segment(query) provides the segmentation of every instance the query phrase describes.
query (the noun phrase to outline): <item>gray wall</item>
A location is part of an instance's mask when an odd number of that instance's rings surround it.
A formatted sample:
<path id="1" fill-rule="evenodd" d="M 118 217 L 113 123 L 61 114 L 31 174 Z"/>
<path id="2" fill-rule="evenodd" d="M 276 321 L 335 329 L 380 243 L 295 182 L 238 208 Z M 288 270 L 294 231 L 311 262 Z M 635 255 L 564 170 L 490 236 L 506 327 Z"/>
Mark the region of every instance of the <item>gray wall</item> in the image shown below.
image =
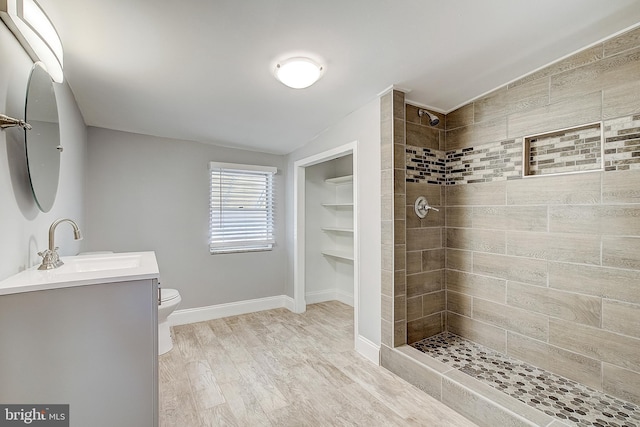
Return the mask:
<path id="1" fill-rule="evenodd" d="M 90 225 L 85 234 L 86 250 L 140 251 L 153 249 L 158 257 L 162 287 L 179 289 L 182 297 L 181 309 L 207 306 L 280 295 L 284 294 L 286 271 L 284 188 L 286 179 L 283 156 L 219 147 L 214 145 L 142 135 L 90 127 L 89 134 L 87 197 L 87 220 Z M 273 251 L 248 253 L 210 255 L 208 249 L 209 182 L 208 175 L 208 161 L 214 161 L 274 166 L 279 169 L 275 181 L 276 245 Z"/>
<path id="2" fill-rule="evenodd" d="M 378 345 L 380 341 L 380 265 L 381 261 L 380 238 L 380 111 L 379 100 L 375 99 L 354 112 L 322 133 L 315 139 L 287 156 L 289 176 L 287 191 L 287 211 L 289 219 L 293 217 L 293 172 L 294 162 L 358 140 L 358 156 L 355 174 L 357 174 L 357 199 L 358 209 L 354 214 L 358 218 L 360 230 L 359 279 L 360 285 L 358 327 L 360 335 Z M 287 295 L 293 296 L 293 223 L 287 227 L 287 240 L 289 264 L 287 286 Z"/>
<path id="3" fill-rule="evenodd" d="M 0 248 L 0 281 L 41 261 L 36 252 L 46 249 L 48 244 L 48 227 L 58 217 L 69 217 L 77 221 L 81 228 L 85 227 L 83 202 L 86 147 L 86 127 L 67 82 L 55 85 L 60 124 L 61 142 L 64 148 L 61 158 L 60 182 L 56 201 L 50 212 L 44 214 L 39 211 L 32 196 L 26 169 L 23 132 L 15 128 L 0 131 L 0 234 L 2 241 Z M 0 113 L 23 119 L 27 82 L 33 63 L 13 35 L 4 25 L 0 25 Z M 66 225 L 61 225 L 56 234 L 56 241 L 62 255 L 73 255 L 80 250 L 81 242 L 74 241 L 71 229 Z"/>

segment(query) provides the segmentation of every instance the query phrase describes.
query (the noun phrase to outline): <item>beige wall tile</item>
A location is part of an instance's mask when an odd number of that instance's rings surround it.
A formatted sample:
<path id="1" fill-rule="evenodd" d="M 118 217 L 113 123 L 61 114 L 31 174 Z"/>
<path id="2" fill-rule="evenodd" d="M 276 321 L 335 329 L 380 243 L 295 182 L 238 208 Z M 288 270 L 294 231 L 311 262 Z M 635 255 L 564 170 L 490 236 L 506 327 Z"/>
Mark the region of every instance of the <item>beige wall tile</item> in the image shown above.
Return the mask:
<path id="1" fill-rule="evenodd" d="M 389 169 L 381 170 L 381 195 L 393 195 L 393 186 L 394 182 L 393 177 L 393 170 Z"/>
<path id="2" fill-rule="evenodd" d="M 507 230 L 540 231 L 547 231 L 547 206 L 496 206 L 484 207 L 473 207 L 472 215 L 473 227 L 477 228 Z"/>
<path id="3" fill-rule="evenodd" d="M 477 298 L 474 298 L 473 303 L 472 318 L 487 323 L 494 325 L 500 328 L 519 333 L 534 338 L 542 340 L 546 340 L 548 336 L 548 324 L 546 316 L 518 308 Z"/>
<path id="4" fill-rule="evenodd" d="M 404 244 L 406 241 L 406 223 L 404 219 L 395 219 L 393 222 L 394 229 L 393 236 L 393 240 L 395 244 Z"/>
<path id="5" fill-rule="evenodd" d="M 607 205 L 577 206 L 574 205 L 570 206 L 551 206 L 549 209 L 549 228 L 552 232 L 575 233 L 603 234 L 616 235 L 640 235 L 640 205 L 623 206 L 617 205 Z"/>
<path id="6" fill-rule="evenodd" d="M 473 258 L 473 271 L 479 274 L 510 280 L 519 281 L 532 284 L 546 286 L 547 282 L 547 261 L 542 260 L 500 255 L 496 254 L 474 253 Z"/>
<path id="7" fill-rule="evenodd" d="M 599 91 L 584 95 L 573 97 L 556 102 L 552 101 L 550 105 L 523 112 L 514 113 L 508 116 L 508 136 L 503 139 L 512 138 L 516 138 L 561 129 L 593 122 L 600 120 L 602 108 L 602 93 Z"/>
<path id="8" fill-rule="evenodd" d="M 505 232 L 498 230 L 486 230 L 470 228 L 446 228 L 446 247 L 454 249 L 472 250 L 482 252 L 498 253 L 505 254 Z"/>
<path id="9" fill-rule="evenodd" d="M 430 228 L 408 229 L 407 232 L 407 250 L 411 251 L 441 248 L 442 246 L 442 233 L 439 227 Z"/>
<path id="10" fill-rule="evenodd" d="M 393 100 L 393 114 L 394 118 L 405 120 L 405 93 L 401 91 L 397 90 L 392 90 Z"/>
<path id="11" fill-rule="evenodd" d="M 574 380 L 598 390 L 602 390 L 602 385 L 601 363 L 596 360 L 540 341 L 510 332 L 507 336 L 507 354 L 518 359 Z"/>
<path id="12" fill-rule="evenodd" d="M 505 280 L 468 273 L 455 270 L 446 270 L 446 289 L 452 291 L 480 298 L 497 302 L 504 303 L 506 298 L 506 284 Z"/>
<path id="13" fill-rule="evenodd" d="M 602 264 L 606 266 L 616 267 L 630 269 L 640 270 L 640 237 L 622 237 L 602 236 Z"/>
<path id="14" fill-rule="evenodd" d="M 640 28 L 635 28 L 635 29 L 624 33 L 614 38 L 604 41 L 604 55 L 608 57 L 617 54 L 626 50 L 635 48 L 640 46 Z"/>
<path id="15" fill-rule="evenodd" d="M 404 215 L 405 217 L 406 196 L 403 194 L 397 194 L 393 195 L 394 204 L 393 209 L 393 217 L 397 219 L 401 219 Z"/>
<path id="16" fill-rule="evenodd" d="M 394 265 L 393 261 L 394 255 L 394 250 L 393 246 L 389 245 L 382 245 L 381 250 L 381 266 L 383 270 L 394 271 Z"/>
<path id="17" fill-rule="evenodd" d="M 440 132 L 437 128 L 411 123 L 406 123 L 406 145 L 417 147 L 422 147 L 437 150 L 439 149 L 439 136 Z"/>
<path id="18" fill-rule="evenodd" d="M 394 296 L 402 295 L 406 295 L 406 270 L 400 270 L 393 272 L 394 278 Z"/>
<path id="19" fill-rule="evenodd" d="M 439 270 L 437 271 L 433 271 L 410 275 L 407 276 L 407 297 L 412 297 L 441 290 L 444 289 L 444 270 Z"/>
<path id="20" fill-rule="evenodd" d="M 431 336 L 439 334 L 444 330 L 443 313 L 437 313 L 407 323 L 407 339 L 409 343 L 412 343 Z"/>
<path id="21" fill-rule="evenodd" d="M 420 117 L 418 113 L 419 107 L 412 105 L 407 103 L 406 105 L 405 103 L 405 119 L 407 123 L 411 123 L 420 124 Z"/>
<path id="22" fill-rule="evenodd" d="M 501 88 L 475 101 L 474 102 L 474 122 L 476 123 L 492 119 L 509 114 L 526 111 L 535 108 L 544 106 L 549 103 L 549 83 L 548 79 L 535 79 L 521 85 Z"/>
<path id="23" fill-rule="evenodd" d="M 467 317 L 461 316 L 452 312 L 447 312 L 447 326 L 449 331 L 453 333 L 493 349 L 502 353 L 506 353 L 506 330 L 484 323 L 475 320 Z"/>
<path id="24" fill-rule="evenodd" d="M 382 295 L 381 298 L 381 314 L 382 320 L 385 320 L 391 322 L 393 319 L 393 301 L 392 297 L 387 297 L 389 296 Z"/>
<path id="25" fill-rule="evenodd" d="M 640 81 L 633 81 L 615 87 L 603 90 L 603 119 L 613 118 L 635 114 L 640 111 Z"/>
<path id="26" fill-rule="evenodd" d="M 471 296 L 449 290 L 447 290 L 447 310 L 467 317 L 471 317 L 472 313 L 472 298 Z"/>
<path id="27" fill-rule="evenodd" d="M 618 396 L 637 405 L 640 405 L 640 373 L 626 370 L 610 364 L 604 363 L 603 366 L 603 384 L 604 392 L 616 396 Z"/>
<path id="28" fill-rule="evenodd" d="M 502 117 L 495 119 L 481 122 L 447 131 L 445 146 L 447 151 L 451 150 L 464 148 L 491 142 L 495 142 L 507 139 L 507 117 Z"/>
<path id="29" fill-rule="evenodd" d="M 446 207 L 466 205 L 503 205 L 507 202 L 505 197 L 507 185 L 507 181 L 494 181 L 496 182 L 479 183 L 460 185 L 447 186 L 445 189 L 446 195 Z M 516 181 L 508 181 L 510 183 Z"/>
<path id="30" fill-rule="evenodd" d="M 404 144 L 393 144 L 393 166 L 391 167 L 401 169 L 405 167 L 406 155 L 406 149 Z"/>
<path id="31" fill-rule="evenodd" d="M 393 135 L 392 142 L 396 145 L 403 147 L 405 146 L 406 135 L 405 132 L 405 122 L 401 119 L 395 118 L 392 123 L 393 129 Z M 402 163 L 393 165 L 397 168 L 401 168 L 404 163 L 403 161 Z"/>
<path id="32" fill-rule="evenodd" d="M 640 372 L 640 340 L 591 327 L 551 318 L 549 324 L 549 343 L 583 355 L 619 366 L 628 369 Z"/>
<path id="33" fill-rule="evenodd" d="M 396 168 L 393 172 L 393 189 L 395 196 L 400 194 L 405 195 L 405 190 L 406 174 L 404 169 L 400 169 Z"/>
<path id="34" fill-rule="evenodd" d="M 380 97 L 380 109 L 381 115 L 380 119 L 383 121 L 391 120 L 392 116 L 392 110 L 393 106 L 392 97 L 392 93 L 391 91 L 384 94 Z"/>
<path id="35" fill-rule="evenodd" d="M 552 76 L 551 81 L 550 93 L 552 102 L 574 98 L 598 91 L 615 87 L 628 82 L 636 81 L 640 71 L 640 49 L 633 49 L 612 57 L 608 57 L 596 62 Z"/>
<path id="36" fill-rule="evenodd" d="M 640 182 L 640 170 L 629 170 L 627 171 L 611 171 L 603 174 L 602 185 L 602 203 L 640 203 L 640 185 L 637 184 Z"/>
<path id="37" fill-rule="evenodd" d="M 393 220 L 393 196 L 389 194 L 381 195 L 381 220 Z"/>
<path id="38" fill-rule="evenodd" d="M 446 207 L 446 227 L 472 227 L 472 221 L 473 207 Z"/>
<path id="39" fill-rule="evenodd" d="M 581 51 L 562 60 L 556 62 L 540 70 L 530 74 L 508 85 L 509 88 L 515 87 L 534 80 L 544 78 L 549 81 L 548 75 L 549 76 L 573 69 L 598 61 L 603 57 L 603 46 L 602 43 Z"/>
<path id="40" fill-rule="evenodd" d="M 444 269 L 445 267 L 445 250 L 441 248 L 441 249 L 428 250 L 422 251 L 422 271 L 430 271 Z"/>
<path id="41" fill-rule="evenodd" d="M 393 245 L 394 241 L 393 233 L 394 221 L 381 221 L 381 244 L 386 245 Z"/>
<path id="42" fill-rule="evenodd" d="M 407 274 L 414 274 L 422 272 L 422 253 L 423 252 L 419 251 L 406 252 L 406 262 L 407 262 L 406 266 Z"/>
<path id="43" fill-rule="evenodd" d="M 550 262 L 549 267 L 549 286 L 553 288 L 627 302 L 640 304 L 640 272 L 635 270 L 626 270 L 613 268 Z"/>
<path id="44" fill-rule="evenodd" d="M 407 297 L 404 295 L 394 296 L 394 307 L 393 320 L 396 322 L 400 320 L 406 319 L 407 302 Z"/>
<path id="45" fill-rule="evenodd" d="M 640 305 L 636 304 L 631 304 L 613 300 L 604 299 L 602 306 L 602 328 L 608 330 L 637 338 L 640 338 Z"/>
<path id="46" fill-rule="evenodd" d="M 394 322 L 394 343 L 393 343 L 395 347 L 406 344 L 407 342 L 407 324 L 406 320 L 403 320 Z"/>
<path id="47" fill-rule="evenodd" d="M 440 291 L 428 294 L 422 296 L 423 302 L 423 316 L 429 316 L 436 313 L 441 312 L 446 310 L 446 305 L 445 290 Z"/>
<path id="48" fill-rule="evenodd" d="M 524 179 L 508 181 L 506 185 L 507 199 L 507 205 L 545 205 L 568 204 L 586 204 L 599 203 L 601 199 L 601 172 L 553 176 L 541 176 Z"/>
<path id="49" fill-rule="evenodd" d="M 453 111 L 446 115 L 446 129 L 449 130 L 473 124 L 474 112 L 474 107 L 473 103 L 470 103 Z"/>
<path id="50" fill-rule="evenodd" d="M 393 332 L 393 328 L 392 323 L 388 321 L 382 320 L 381 323 L 381 343 L 384 345 L 393 346 L 393 338 L 392 340 Z"/>
<path id="51" fill-rule="evenodd" d="M 406 245 L 394 245 L 393 262 L 393 267 L 395 271 L 400 270 L 406 270 Z"/>
<path id="52" fill-rule="evenodd" d="M 440 198 L 441 191 L 439 185 L 423 183 L 407 183 L 406 186 L 407 201 L 407 205 L 413 206 L 416 200 L 419 196 L 423 196 L 427 198 L 431 206 L 441 206 L 441 196 Z"/>
<path id="53" fill-rule="evenodd" d="M 509 231 L 507 234 L 507 254 L 516 256 L 541 259 L 582 263 L 589 264 L 600 264 L 600 239 L 599 235 L 583 234 L 549 233 Z"/>
<path id="54" fill-rule="evenodd" d="M 446 268 L 451 269 L 471 272 L 473 267 L 472 256 L 472 252 L 470 251 L 459 250 L 447 248 L 446 251 Z"/>
<path id="55" fill-rule="evenodd" d="M 382 294 L 390 297 L 393 296 L 393 272 L 386 270 L 381 270 L 381 288 Z"/>
<path id="56" fill-rule="evenodd" d="M 539 286 L 535 286 L 514 282 L 507 282 L 507 303 L 512 306 L 558 318 L 597 327 L 601 325 L 601 298 L 592 296 L 582 295 L 570 292 L 566 292 Z"/>
<path id="57" fill-rule="evenodd" d="M 422 311 L 423 313 L 422 300 L 422 296 L 418 296 L 407 299 L 407 320 L 412 321 L 420 318 L 423 316 Z"/>

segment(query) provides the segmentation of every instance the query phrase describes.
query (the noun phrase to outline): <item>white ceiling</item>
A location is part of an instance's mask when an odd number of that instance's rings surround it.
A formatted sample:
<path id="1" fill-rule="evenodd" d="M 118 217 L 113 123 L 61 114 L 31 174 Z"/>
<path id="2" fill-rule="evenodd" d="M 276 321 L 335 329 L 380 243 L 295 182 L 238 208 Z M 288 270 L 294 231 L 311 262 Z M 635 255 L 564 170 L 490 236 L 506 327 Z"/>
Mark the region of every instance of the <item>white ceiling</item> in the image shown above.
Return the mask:
<path id="1" fill-rule="evenodd" d="M 288 153 L 313 139 L 317 134 L 374 98 L 391 85 L 409 90 L 408 99 L 446 113 L 482 94 L 619 31 L 640 22 L 640 0 L 238 0 L 38 0 L 60 32 L 65 52 L 65 73 L 87 125 L 187 140 L 199 141 L 280 154 Z M 276 61 L 292 56 L 309 56 L 326 65 L 323 78 L 312 87 L 302 90 L 289 89 L 272 77 Z"/>

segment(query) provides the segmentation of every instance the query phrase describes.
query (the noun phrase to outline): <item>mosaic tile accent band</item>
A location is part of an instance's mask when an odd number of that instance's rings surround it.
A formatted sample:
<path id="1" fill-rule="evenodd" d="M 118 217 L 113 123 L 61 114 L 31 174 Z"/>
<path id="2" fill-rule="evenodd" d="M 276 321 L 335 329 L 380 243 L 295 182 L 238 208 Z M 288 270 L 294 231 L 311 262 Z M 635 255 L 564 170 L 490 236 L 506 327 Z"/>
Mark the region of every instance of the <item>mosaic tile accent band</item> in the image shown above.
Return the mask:
<path id="1" fill-rule="evenodd" d="M 524 137 L 503 141 L 484 144 L 472 147 L 448 151 L 444 151 L 406 145 L 406 182 L 411 182 L 450 185 L 518 179 L 523 176 L 522 152 L 524 144 Z M 556 173 L 571 172 L 601 168 L 601 149 L 596 139 L 600 140 L 600 129 L 589 134 L 570 135 L 566 133 L 556 141 L 552 142 L 550 148 L 547 139 L 544 144 L 537 143 L 536 150 L 535 175 Z M 605 142 L 604 153 L 604 171 L 640 169 L 640 114 L 604 121 Z"/>
<path id="2" fill-rule="evenodd" d="M 611 427 L 640 427 L 640 407 L 592 389 L 576 382 L 509 357 L 448 332 L 443 332 L 410 345 L 435 359 L 475 378 L 567 424 L 576 426 Z"/>
<path id="3" fill-rule="evenodd" d="M 605 121 L 605 171 L 636 169 L 640 168 L 640 115 L 633 116 Z"/>

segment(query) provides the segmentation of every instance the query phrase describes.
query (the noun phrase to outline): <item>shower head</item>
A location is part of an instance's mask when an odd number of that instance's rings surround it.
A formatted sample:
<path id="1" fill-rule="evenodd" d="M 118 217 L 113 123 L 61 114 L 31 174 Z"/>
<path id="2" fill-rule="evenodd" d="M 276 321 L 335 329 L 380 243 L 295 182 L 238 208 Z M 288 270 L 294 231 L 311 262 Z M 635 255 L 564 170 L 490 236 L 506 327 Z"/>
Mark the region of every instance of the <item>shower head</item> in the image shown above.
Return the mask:
<path id="1" fill-rule="evenodd" d="M 427 115 L 429 119 L 429 125 L 431 126 L 435 126 L 439 124 L 439 118 L 435 115 L 424 109 L 419 109 L 417 114 L 421 117 L 425 115 Z"/>

